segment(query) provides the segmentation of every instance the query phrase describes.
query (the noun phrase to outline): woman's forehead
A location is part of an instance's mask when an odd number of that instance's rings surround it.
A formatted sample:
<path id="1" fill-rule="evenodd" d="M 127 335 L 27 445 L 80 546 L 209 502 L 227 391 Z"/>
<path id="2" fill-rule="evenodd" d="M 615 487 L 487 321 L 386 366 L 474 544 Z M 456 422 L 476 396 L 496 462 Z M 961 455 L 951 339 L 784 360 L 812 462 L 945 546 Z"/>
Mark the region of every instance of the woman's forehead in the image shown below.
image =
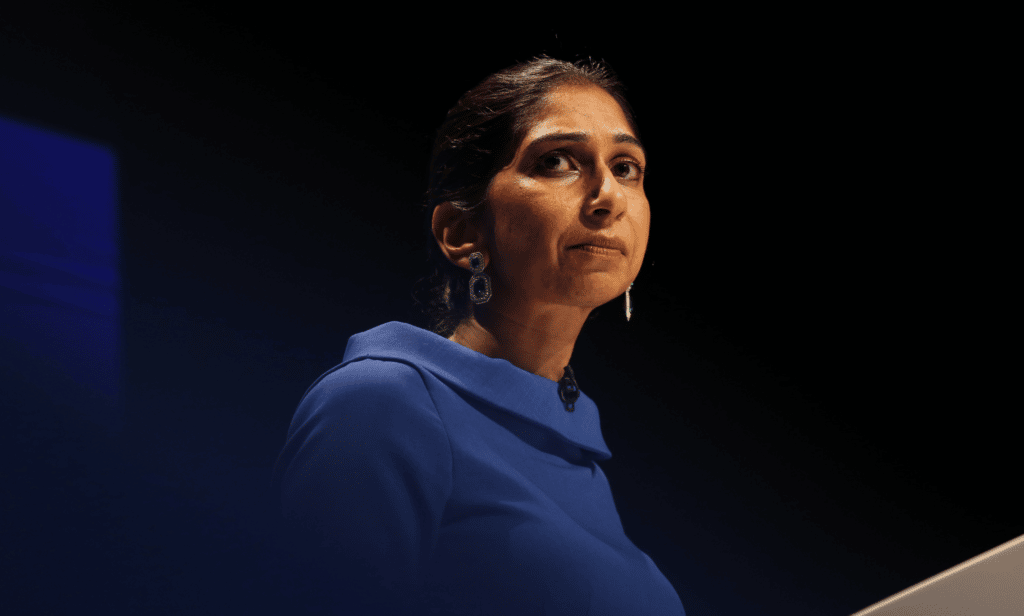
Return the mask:
<path id="1" fill-rule="evenodd" d="M 586 133 L 595 137 L 601 137 L 601 133 L 612 135 L 624 133 L 635 136 L 625 115 L 616 99 L 599 86 L 563 86 L 554 89 L 545 96 L 526 133 L 523 145 L 526 146 L 538 138 L 550 133 Z"/>

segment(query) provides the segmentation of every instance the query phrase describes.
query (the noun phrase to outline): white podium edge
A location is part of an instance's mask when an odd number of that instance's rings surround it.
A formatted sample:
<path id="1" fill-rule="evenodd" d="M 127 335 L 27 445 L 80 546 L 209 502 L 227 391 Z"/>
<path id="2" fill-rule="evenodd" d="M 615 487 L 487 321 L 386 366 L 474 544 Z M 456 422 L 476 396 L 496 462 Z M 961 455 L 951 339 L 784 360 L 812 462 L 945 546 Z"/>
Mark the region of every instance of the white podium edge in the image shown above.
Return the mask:
<path id="1" fill-rule="evenodd" d="M 850 616 L 869 616 L 874 612 L 900 600 L 904 597 L 941 581 L 1000 553 L 1008 551 L 1024 543 L 1024 534 L 989 550 L 979 555 L 942 572 L 885 599 L 855 613 Z"/>

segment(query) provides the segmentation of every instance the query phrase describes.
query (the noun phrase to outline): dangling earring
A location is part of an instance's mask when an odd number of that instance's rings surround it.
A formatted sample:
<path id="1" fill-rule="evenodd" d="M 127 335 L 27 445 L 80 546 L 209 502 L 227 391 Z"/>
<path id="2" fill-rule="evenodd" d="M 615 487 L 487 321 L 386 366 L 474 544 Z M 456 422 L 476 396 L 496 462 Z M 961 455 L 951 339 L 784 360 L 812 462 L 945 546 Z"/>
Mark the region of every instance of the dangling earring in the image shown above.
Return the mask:
<path id="1" fill-rule="evenodd" d="M 474 304 L 482 304 L 487 302 L 491 297 L 491 287 L 489 277 L 483 271 L 485 266 L 482 252 L 474 252 L 469 257 L 470 264 L 473 274 L 469 281 L 469 295 Z"/>
<path id="2" fill-rule="evenodd" d="M 631 288 L 634 286 L 632 282 L 625 292 L 625 312 L 627 323 L 631 317 L 632 307 L 630 295 L 629 293 Z"/>

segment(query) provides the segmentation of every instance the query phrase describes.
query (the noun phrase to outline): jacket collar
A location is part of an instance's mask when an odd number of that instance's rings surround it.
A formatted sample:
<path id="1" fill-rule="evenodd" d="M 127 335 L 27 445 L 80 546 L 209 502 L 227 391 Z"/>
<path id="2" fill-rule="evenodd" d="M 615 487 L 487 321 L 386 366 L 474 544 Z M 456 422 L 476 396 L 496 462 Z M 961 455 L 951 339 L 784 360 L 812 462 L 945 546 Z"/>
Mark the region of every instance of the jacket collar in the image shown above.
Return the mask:
<path id="1" fill-rule="evenodd" d="M 597 406 L 582 390 L 572 413 L 566 410 L 558 394 L 558 384 L 538 375 L 526 371 L 503 359 L 491 358 L 427 330 L 402 322 L 392 321 L 354 335 L 349 339 L 343 359 L 344 363 L 364 358 L 402 361 L 429 372 L 441 381 L 467 398 L 481 400 L 495 408 L 515 415 L 546 428 L 579 447 L 591 451 L 598 460 L 609 459 L 611 455 L 603 439 Z"/>

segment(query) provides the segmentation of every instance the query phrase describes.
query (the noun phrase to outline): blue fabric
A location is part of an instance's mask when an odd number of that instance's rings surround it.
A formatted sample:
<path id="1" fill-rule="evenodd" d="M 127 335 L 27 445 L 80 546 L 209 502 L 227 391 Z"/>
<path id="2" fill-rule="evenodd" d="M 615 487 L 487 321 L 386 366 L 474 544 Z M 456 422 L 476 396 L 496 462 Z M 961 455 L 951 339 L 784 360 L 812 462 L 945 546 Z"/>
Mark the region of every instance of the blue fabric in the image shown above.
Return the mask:
<path id="1" fill-rule="evenodd" d="M 389 613 L 483 615 L 677 616 L 686 614 L 677 593 L 649 557 L 625 536 L 608 482 L 597 462 L 611 457 L 601 433 L 597 406 L 583 392 L 571 413 L 564 408 L 554 382 L 406 323 L 390 322 L 351 337 L 341 364 L 320 377 L 304 395 L 294 416 L 274 473 L 284 516 L 316 546 L 316 565 L 332 597 L 310 597 L 310 601 L 327 601 L 351 611 L 334 613 Z"/>

